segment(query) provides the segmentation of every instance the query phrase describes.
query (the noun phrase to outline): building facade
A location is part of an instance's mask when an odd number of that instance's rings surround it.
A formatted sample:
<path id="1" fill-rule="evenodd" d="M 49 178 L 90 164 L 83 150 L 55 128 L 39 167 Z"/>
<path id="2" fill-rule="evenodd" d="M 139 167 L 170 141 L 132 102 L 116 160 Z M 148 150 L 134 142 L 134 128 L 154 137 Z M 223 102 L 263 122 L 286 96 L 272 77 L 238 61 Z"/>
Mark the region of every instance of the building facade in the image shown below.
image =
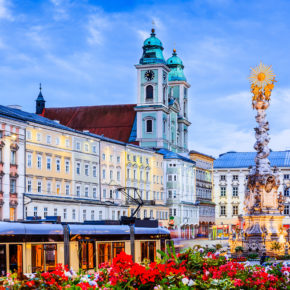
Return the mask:
<path id="1" fill-rule="evenodd" d="M 240 228 L 242 225 L 242 216 L 245 214 L 244 209 L 244 199 L 250 167 L 254 165 L 255 152 L 228 152 L 220 155 L 214 162 L 214 201 L 216 205 L 216 214 L 217 236 L 220 237 L 227 237 L 230 230 L 235 230 L 236 227 Z M 279 174 L 280 184 L 278 192 L 283 194 L 285 201 L 284 213 L 285 217 L 283 222 L 285 227 L 289 227 L 290 223 L 290 158 L 290 151 L 272 151 L 269 157 L 270 163 L 272 167 L 277 167 Z"/>
<path id="2" fill-rule="evenodd" d="M 25 163 L 24 159 L 25 153 L 25 135 L 26 123 L 22 121 L 12 118 L 8 118 L 0 115 L 0 221 L 12 221 L 23 220 L 23 190 L 25 186 Z"/>
<path id="3" fill-rule="evenodd" d="M 190 153 L 190 158 L 196 162 L 196 200 L 198 204 L 199 210 L 199 223 L 197 231 L 197 237 L 207 237 L 212 236 L 212 227 L 215 223 L 215 205 L 213 201 L 213 165 L 214 157 L 192 150 Z"/>

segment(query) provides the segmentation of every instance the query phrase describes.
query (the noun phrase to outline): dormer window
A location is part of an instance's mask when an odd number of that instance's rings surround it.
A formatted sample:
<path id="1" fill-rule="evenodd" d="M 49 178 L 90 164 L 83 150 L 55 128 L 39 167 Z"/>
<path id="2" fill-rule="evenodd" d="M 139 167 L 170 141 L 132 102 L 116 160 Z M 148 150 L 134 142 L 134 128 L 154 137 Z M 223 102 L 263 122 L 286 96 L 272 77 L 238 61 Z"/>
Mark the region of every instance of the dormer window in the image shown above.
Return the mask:
<path id="1" fill-rule="evenodd" d="M 147 119 L 146 122 L 146 132 L 148 133 L 152 133 L 153 131 L 153 120 L 151 119 Z"/>
<path id="2" fill-rule="evenodd" d="M 146 102 L 152 102 L 153 100 L 153 87 L 152 85 L 148 85 L 146 88 Z"/>

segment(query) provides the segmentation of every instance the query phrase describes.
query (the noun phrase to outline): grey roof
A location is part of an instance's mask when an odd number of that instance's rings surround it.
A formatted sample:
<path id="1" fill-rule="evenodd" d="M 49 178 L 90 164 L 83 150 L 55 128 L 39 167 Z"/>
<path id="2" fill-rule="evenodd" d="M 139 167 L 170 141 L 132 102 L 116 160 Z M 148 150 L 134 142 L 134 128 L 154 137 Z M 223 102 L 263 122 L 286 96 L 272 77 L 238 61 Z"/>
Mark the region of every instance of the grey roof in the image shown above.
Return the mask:
<path id="1" fill-rule="evenodd" d="M 186 162 L 191 163 L 194 165 L 196 165 L 196 162 L 192 160 L 189 158 L 185 157 L 180 154 L 170 151 L 167 149 L 163 148 L 161 149 L 157 149 L 157 153 L 159 153 L 163 155 L 164 157 L 164 159 L 179 159 Z"/>
<path id="2" fill-rule="evenodd" d="M 214 169 L 225 168 L 249 168 L 247 167 L 252 166 L 256 165 L 254 160 L 256 155 L 256 152 L 239 152 L 231 151 L 226 153 L 220 154 L 218 158 L 214 161 Z M 290 167 L 290 150 L 285 150 L 287 151 L 271 151 L 269 156 L 269 160 L 272 167 L 276 166 L 279 167 Z"/>

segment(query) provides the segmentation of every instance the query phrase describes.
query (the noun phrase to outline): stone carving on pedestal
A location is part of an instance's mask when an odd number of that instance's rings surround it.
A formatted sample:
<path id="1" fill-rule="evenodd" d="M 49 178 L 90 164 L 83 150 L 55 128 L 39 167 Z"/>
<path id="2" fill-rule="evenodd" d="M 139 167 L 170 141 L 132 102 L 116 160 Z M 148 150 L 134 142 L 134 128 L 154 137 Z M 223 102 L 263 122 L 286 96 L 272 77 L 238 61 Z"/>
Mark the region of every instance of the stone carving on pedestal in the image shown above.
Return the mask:
<path id="1" fill-rule="evenodd" d="M 275 77 L 270 67 L 261 64 L 252 70 L 250 78 L 251 82 L 251 91 L 253 94 L 252 103 L 253 109 L 257 110 L 256 121 L 258 126 L 254 128 L 256 141 L 253 148 L 257 151 L 255 159 L 255 165 L 250 169 L 244 203 L 246 215 L 243 217 L 244 221 L 243 237 L 235 243 L 243 246 L 245 252 L 251 252 L 253 251 L 261 253 L 264 251 L 271 252 L 271 243 L 274 241 L 285 243 L 285 235 L 282 224 L 283 218 L 284 201 L 281 192 L 278 196 L 278 188 L 280 183 L 277 168 L 272 169 L 268 158 L 270 151 L 268 144 L 270 140 L 269 133 L 269 124 L 266 118 L 266 110 L 269 106 L 271 93 L 274 87 Z"/>

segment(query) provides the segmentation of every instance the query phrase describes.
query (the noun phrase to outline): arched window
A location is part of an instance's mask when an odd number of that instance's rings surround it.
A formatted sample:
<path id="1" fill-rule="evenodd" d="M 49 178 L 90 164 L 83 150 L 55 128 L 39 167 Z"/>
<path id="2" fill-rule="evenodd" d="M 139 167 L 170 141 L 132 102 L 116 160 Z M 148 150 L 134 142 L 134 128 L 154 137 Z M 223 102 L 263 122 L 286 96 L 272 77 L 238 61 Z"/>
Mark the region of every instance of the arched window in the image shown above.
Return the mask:
<path id="1" fill-rule="evenodd" d="M 148 133 L 152 133 L 153 131 L 153 120 L 152 119 L 148 119 L 147 121 L 146 119 L 146 132 Z"/>
<path id="2" fill-rule="evenodd" d="M 164 87 L 163 90 L 163 104 L 166 104 L 166 87 Z"/>
<path id="3" fill-rule="evenodd" d="M 146 101 L 153 101 L 153 87 L 152 85 L 148 85 L 146 88 Z"/>

